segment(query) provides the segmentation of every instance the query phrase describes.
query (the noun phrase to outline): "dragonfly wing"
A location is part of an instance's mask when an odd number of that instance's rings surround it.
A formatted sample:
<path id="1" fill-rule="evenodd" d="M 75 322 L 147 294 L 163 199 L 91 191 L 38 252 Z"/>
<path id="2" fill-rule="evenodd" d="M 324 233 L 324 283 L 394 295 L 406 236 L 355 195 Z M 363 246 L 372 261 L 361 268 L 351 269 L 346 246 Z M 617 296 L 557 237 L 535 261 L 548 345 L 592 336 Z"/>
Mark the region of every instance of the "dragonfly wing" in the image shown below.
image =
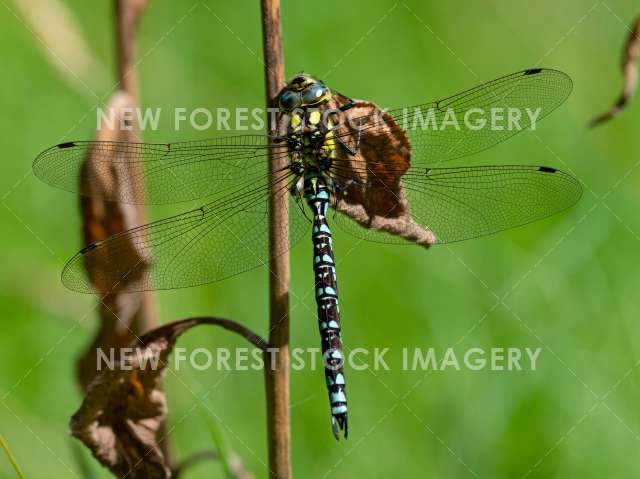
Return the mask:
<path id="1" fill-rule="evenodd" d="M 101 141 L 80 141 L 63 143 L 47 149 L 36 158 L 33 165 L 35 175 L 46 183 L 64 190 L 88 196 L 98 196 L 107 200 L 131 203 L 165 204 L 191 200 L 217 193 L 233 187 L 250 175 L 262 174 L 266 171 L 267 155 L 272 148 L 282 148 L 270 143 L 269 137 L 260 135 L 242 135 L 196 141 L 160 144 Z M 103 179 L 116 177 L 120 188 L 102 188 Z M 135 192 L 144 192 L 143 198 L 136 197 Z M 88 157 L 92 161 L 87 164 Z"/>
<path id="2" fill-rule="evenodd" d="M 553 215 L 575 204 L 580 198 L 582 190 L 578 181 L 570 175 L 554 168 L 534 166 L 508 166 L 484 166 L 449 168 L 411 168 L 402 178 L 402 197 L 398 201 L 406 202 L 412 225 L 432 234 L 434 243 L 449 243 L 486 235 L 529 223 Z M 346 215 L 338 214 L 335 219 L 340 227 L 359 238 L 386 243 L 408 243 L 398 231 L 395 236 L 378 230 L 364 228 Z M 372 224 L 388 224 L 395 219 L 393 212 L 386 218 L 376 218 Z M 368 195 L 378 195 L 376 190 L 385 188 L 385 195 L 388 190 L 383 186 L 376 186 Z"/>
<path id="3" fill-rule="evenodd" d="M 67 263 L 62 275 L 62 282 L 71 290 L 102 294 L 188 287 L 214 282 L 268 263 L 268 217 L 267 204 L 269 184 L 264 179 L 260 185 L 252 181 L 236 191 L 197 209 L 126 231 L 84 248 Z M 276 253 L 281 254 L 300 239 L 308 228 L 310 222 L 300 212 L 298 206 L 291 199 L 289 231 L 285 249 Z M 283 175 L 273 186 L 287 195 L 287 178 Z"/>
<path id="4" fill-rule="evenodd" d="M 474 154 L 491 147 L 536 124 L 566 100 L 573 87 L 570 77 L 564 73 L 556 70 L 536 68 L 518 72 L 499 78 L 453 96 L 426 104 L 391 110 L 384 114 L 379 110 L 350 119 L 348 110 L 344 118 L 349 127 L 343 126 L 335 135 L 350 148 L 356 148 L 358 142 L 354 133 L 358 128 L 371 137 L 386 134 L 387 129 L 399 127 L 406 132 L 411 146 L 411 163 L 415 166 L 426 166 Z M 390 117 L 395 124 L 390 125 Z"/>

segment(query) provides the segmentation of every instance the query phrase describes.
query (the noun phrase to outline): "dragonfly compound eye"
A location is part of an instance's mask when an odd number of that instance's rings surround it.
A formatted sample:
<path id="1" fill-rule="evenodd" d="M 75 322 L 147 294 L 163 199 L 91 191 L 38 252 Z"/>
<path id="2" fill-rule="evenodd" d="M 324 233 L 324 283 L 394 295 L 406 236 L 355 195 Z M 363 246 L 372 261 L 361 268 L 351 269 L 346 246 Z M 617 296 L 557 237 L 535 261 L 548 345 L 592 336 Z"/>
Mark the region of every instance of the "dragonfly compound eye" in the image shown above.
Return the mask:
<path id="1" fill-rule="evenodd" d="M 314 104 L 319 102 L 327 93 L 327 88 L 324 84 L 320 83 L 311 84 L 307 89 L 303 91 L 302 95 L 302 99 L 305 104 Z"/>
<path id="2" fill-rule="evenodd" d="M 288 91 L 283 92 L 279 99 L 280 107 L 285 110 L 292 110 L 300 106 L 302 102 L 301 98 L 299 94 L 290 90 L 286 90 Z"/>

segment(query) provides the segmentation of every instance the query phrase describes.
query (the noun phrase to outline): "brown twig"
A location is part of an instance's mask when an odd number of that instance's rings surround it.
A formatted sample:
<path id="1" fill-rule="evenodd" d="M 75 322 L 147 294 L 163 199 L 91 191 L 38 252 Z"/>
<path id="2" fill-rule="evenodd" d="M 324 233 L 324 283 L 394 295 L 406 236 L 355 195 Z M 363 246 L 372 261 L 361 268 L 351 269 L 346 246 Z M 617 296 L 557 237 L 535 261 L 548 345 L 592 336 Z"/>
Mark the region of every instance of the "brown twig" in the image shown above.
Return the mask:
<path id="1" fill-rule="evenodd" d="M 135 69 L 136 28 L 143 12 L 147 4 L 147 0 L 116 0 L 116 34 L 118 57 L 118 77 L 120 85 L 120 89 L 131 95 L 133 99 L 137 102 L 138 98 L 138 88 L 137 73 Z"/>
<path id="2" fill-rule="evenodd" d="M 229 331 L 234 332 L 241 336 L 249 342 L 264 352 L 268 351 L 270 347 L 268 341 L 242 324 L 229 319 L 207 316 L 200 317 L 193 317 L 177 321 L 169 324 L 178 325 L 183 325 L 183 327 L 189 327 L 194 324 L 205 324 L 219 326 Z M 158 328 L 159 331 L 167 325 Z"/>
<path id="3" fill-rule="evenodd" d="M 146 223 L 146 212 L 141 203 L 144 192 L 140 190 L 128 192 L 127 196 L 138 199 L 136 206 L 104 201 L 101 197 L 117 197 L 113 190 L 131 187 L 132 183 L 119 178 L 139 175 L 134 166 L 125 166 L 114 157 L 113 162 L 114 167 L 108 170 L 101 168 L 99 159 L 94 159 L 91 151 L 82 168 L 80 190 L 89 194 L 80 198 L 84 244 L 97 242 L 135 226 Z M 148 292 L 122 295 L 114 291 L 104 295 L 95 278 L 89 278 L 101 294 L 99 330 L 89 347 L 77 360 L 77 372 L 80 385 L 85 392 L 96 375 L 95 351 L 100 348 L 105 349 L 125 347 L 140 335 L 156 325 L 152 294 Z M 117 58 L 117 78 L 121 89 L 109 100 L 109 115 L 119 119 L 124 108 L 135 108 L 138 103 L 138 89 L 135 65 L 136 28 L 147 2 L 143 0 L 115 0 L 115 31 Z M 97 134 L 97 140 L 133 142 L 140 141 L 136 125 L 131 125 L 131 129 L 118 129 L 119 121 L 111 122 L 112 127 L 103 127 Z M 165 457 L 170 458 L 169 443 L 163 440 L 162 447 Z M 137 254 L 133 243 L 127 254 Z M 88 177 L 97 177 L 100 181 L 86 181 Z M 166 427 L 162 423 L 161 432 Z M 94 188 L 101 191 L 90 191 Z"/>
<path id="4" fill-rule="evenodd" d="M 111 191 L 127 187 L 133 182 L 119 182 L 119 176 L 136 175 L 136 171 L 124 171 L 115 167 L 109 170 L 93 166 L 93 159 L 90 154 L 84 163 L 80 181 L 84 183 L 79 190 L 89 193 L 80 199 L 83 223 L 83 237 L 85 244 L 97 242 L 126 229 L 146 222 L 146 211 L 142 205 L 128 205 L 105 201 L 99 197 L 117 197 Z M 100 330 L 86 353 L 78 361 L 78 371 L 80 383 L 85 390 L 95 375 L 95 349 L 127 346 L 134 338 L 155 325 L 152 296 L 149 292 L 121 295 L 114 292 L 103 297 L 100 307 Z M 135 28 L 147 0 L 116 0 L 115 5 L 118 64 L 117 76 L 122 89 L 111 98 L 109 105 L 110 115 L 118 115 L 123 108 L 134 108 L 137 104 L 137 77 L 134 64 L 135 42 Z M 104 128 L 97 133 L 97 140 L 139 142 L 139 136 L 133 124 L 132 129 Z M 99 183 L 86 181 L 87 174 L 99 178 Z M 143 191 L 131 191 L 131 197 L 141 198 Z M 92 186 L 103 191 L 88 191 Z M 131 255 L 136 253 L 132 244 Z M 99 292 L 99 286 L 92 281 Z M 118 164 L 116 157 L 113 164 Z M 118 121 L 111 125 L 119 125 Z"/>
<path id="5" fill-rule="evenodd" d="M 622 93 L 612 107 L 606 112 L 593 119 L 589 124 L 590 127 L 594 127 L 607 121 L 617 116 L 624 111 L 634 97 L 638 83 L 637 61 L 640 53 L 640 16 L 635 20 L 623 51 L 622 67 L 624 78 L 624 84 Z"/>
<path id="6" fill-rule="evenodd" d="M 272 361 L 265 361 L 266 389 L 269 478 L 289 479 L 291 475 L 290 452 L 290 421 L 289 404 L 290 394 L 289 321 L 289 284 L 290 274 L 288 253 L 277 254 L 287 250 L 286 245 L 282 244 L 288 240 L 288 206 L 287 189 L 271 187 L 269 199 L 269 242 L 270 260 L 269 297 L 270 301 L 269 322 L 270 327 L 269 342 L 276 352 Z M 265 84 L 268 109 L 276 106 L 276 97 L 284 82 L 284 63 L 281 37 L 280 0 L 261 0 L 264 63 L 265 67 Z M 285 165 L 286 158 L 271 150 L 269 160 L 269 172 L 271 176 Z M 270 131 L 275 130 L 276 125 L 270 124 Z"/>

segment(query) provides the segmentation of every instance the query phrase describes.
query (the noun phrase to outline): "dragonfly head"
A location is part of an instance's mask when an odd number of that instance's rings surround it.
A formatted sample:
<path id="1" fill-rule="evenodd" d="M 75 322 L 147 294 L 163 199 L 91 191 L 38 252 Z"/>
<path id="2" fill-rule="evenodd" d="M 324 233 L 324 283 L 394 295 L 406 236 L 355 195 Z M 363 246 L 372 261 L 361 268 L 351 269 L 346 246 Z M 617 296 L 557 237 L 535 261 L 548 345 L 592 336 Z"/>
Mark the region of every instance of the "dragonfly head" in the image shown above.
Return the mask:
<path id="1" fill-rule="evenodd" d="M 313 106 L 317 106 L 329 100 L 332 95 L 328 87 L 321 81 L 306 73 L 299 73 L 292 78 L 281 91 L 278 97 L 278 101 L 281 111 L 287 112 L 299 108 Z"/>

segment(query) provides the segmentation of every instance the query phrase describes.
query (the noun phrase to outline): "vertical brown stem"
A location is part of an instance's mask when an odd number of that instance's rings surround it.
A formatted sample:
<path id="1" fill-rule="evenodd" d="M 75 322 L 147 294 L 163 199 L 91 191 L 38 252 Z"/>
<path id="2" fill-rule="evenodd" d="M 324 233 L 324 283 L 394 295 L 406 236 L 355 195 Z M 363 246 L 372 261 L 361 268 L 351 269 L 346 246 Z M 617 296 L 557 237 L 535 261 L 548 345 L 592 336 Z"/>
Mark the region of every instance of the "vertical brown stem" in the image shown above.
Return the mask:
<path id="1" fill-rule="evenodd" d="M 142 11 L 146 5 L 146 0 L 115 0 L 116 27 L 116 32 L 118 72 L 118 78 L 121 89 L 130 95 L 134 102 L 138 103 L 138 90 L 137 73 L 134 67 L 136 36 L 136 28 Z"/>
<path id="2" fill-rule="evenodd" d="M 139 95 L 138 78 L 135 59 L 137 40 L 137 27 L 143 12 L 149 0 L 115 0 L 116 32 L 117 58 L 118 69 L 117 74 L 120 89 L 128 95 L 134 105 L 139 106 Z M 149 290 L 139 293 L 139 309 L 132 322 L 131 327 L 134 333 L 139 335 L 157 326 L 155 307 L 152 294 Z M 159 445 L 165 457 L 165 463 L 171 464 L 172 460 L 166 422 L 160 425 L 158 436 L 163 439 Z M 136 206 L 135 216 L 138 224 L 146 223 L 147 211 L 140 200 Z M 142 201 L 144 195 L 144 191 L 134 191 L 135 197 Z M 137 131 L 132 141 L 141 141 Z"/>
<path id="3" fill-rule="evenodd" d="M 80 198 L 84 244 L 97 242 L 132 227 L 146 223 L 146 209 L 140 204 L 124 204 L 106 201 L 101 198 L 120 196 L 113 191 L 128 188 L 135 188 L 133 182 L 118 181 L 122 177 L 136 176 L 135 166 L 127 167 L 114 156 L 112 169 L 96 168 L 96 160 L 90 152 L 84 163 L 80 180 L 83 184 L 79 189 L 89 194 Z M 97 348 L 105 350 L 129 346 L 137 337 L 156 326 L 153 299 L 150 292 L 121 294 L 116 291 L 102 291 L 97 278 L 90 279 L 100 296 L 100 325 L 96 336 L 87 350 L 78 360 L 78 380 L 84 392 L 97 374 L 95 360 Z M 138 106 L 138 86 L 135 66 L 136 28 L 148 0 L 114 0 L 115 12 L 117 67 L 117 78 L 121 89 L 109 100 L 109 109 L 115 116 L 124 108 L 133 108 Z M 140 140 L 135 121 L 131 129 L 124 129 L 103 127 L 97 133 L 97 140 L 135 142 Z M 137 203 L 143 203 L 144 190 L 140 189 L 120 195 L 139 199 Z M 160 444 L 169 463 L 167 440 Z M 135 244 L 124 254 L 136 254 Z M 161 428 L 160 437 L 166 437 Z M 87 177 L 93 178 L 90 182 Z"/>
<path id="4" fill-rule="evenodd" d="M 147 5 L 147 0 L 115 0 L 116 26 L 116 37 L 118 69 L 117 74 L 121 90 L 128 94 L 133 104 L 139 105 L 138 75 L 135 66 L 136 39 L 137 27 L 142 14 Z M 152 292 L 147 291 L 140 293 L 141 309 L 140 314 L 136 316 L 132 329 L 136 334 L 141 333 L 156 326 L 155 313 Z M 135 215 L 138 224 L 146 223 L 146 210 L 142 203 L 134 206 L 137 210 Z M 135 191 L 135 197 L 142 200 L 144 191 Z M 137 132 L 134 140 L 140 141 Z"/>
<path id="5" fill-rule="evenodd" d="M 114 167 L 108 170 L 96 168 L 91 151 L 84 163 L 80 180 L 83 184 L 79 189 L 88 194 L 80 198 L 83 224 L 84 244 L 97 242 L 126 229 L 146 223 L 146 212 L 143 206 L 104 201 L 102 197 L 118 197 L 117 190 L 134 187 L 132 182 L 118 181 L 123 176 L 135 175 L 136 171 L 124 170 L 117 158 L 113 157 Z M 96 375 L 95 360 L 96 349 L 128 346 L 139 335 L 155 326 L 152 297 L 149 292 L 122 295 L 117 292 L 103 292 L 94 278 L 89 278 L 101 295 L 100 314 L 100 330 L 85 354 L 78 361 L 78 371 L 80 383 L 84 390 Z M 147 0 L 115 0 L 115 15 L 118 70 L 117 75 L 121 90 L 109 100 L 109 110 L 116 116 L 122 108 L 134 108 L 137 104 L 137 81 L 134 62 L 135 48 L 135 28 Z M 104 126 L 97 133 L 97 140 L 134 142 L 140 139 L 134 123 L 131 129 L 110 129 Z M 129 191 L 125 196 L 138 198 L 140 204 L 143 200 L 144 191 Z M 131 252 L 137 251 L 132 247 Z"/>
<path id="6" fill-rule="evenodd" d="M 289 284 L 290 274 L 288 254 L 275 254 L 287 250 L 287 246 L 280 243 L 288 241 L 288 234 L 282 234 L 288 230 L 288 200 L 286 188 L 272 188 L 269 199 L 269 233 L 270 265 L 269 297 L 270 301 L 269 322 L 270 327 L 269 342 L 277 353 L 267 361 L 266 374 L 267 428 L 270 478 L 287 479 L 291 478 L 290 449 L 290 423 L 289 406 L 290 392 L 289 323 Z M 268 108 L 274 108 L 276 104 L 275 99 L 284 82 L 284 65 L 281 36 L 280 9 L 280 0 L 261 0 L 266 94 Z M 269 160 L 269 172 L 272 178 L 275 171 L 285 166 L 286 158 L 279 158 L 276 152 L 272 151 Z M 275 131 L 276 125 L 270 124 L 270 131 Z M 273 115 L 268 116 L 273 122 Z"/>

